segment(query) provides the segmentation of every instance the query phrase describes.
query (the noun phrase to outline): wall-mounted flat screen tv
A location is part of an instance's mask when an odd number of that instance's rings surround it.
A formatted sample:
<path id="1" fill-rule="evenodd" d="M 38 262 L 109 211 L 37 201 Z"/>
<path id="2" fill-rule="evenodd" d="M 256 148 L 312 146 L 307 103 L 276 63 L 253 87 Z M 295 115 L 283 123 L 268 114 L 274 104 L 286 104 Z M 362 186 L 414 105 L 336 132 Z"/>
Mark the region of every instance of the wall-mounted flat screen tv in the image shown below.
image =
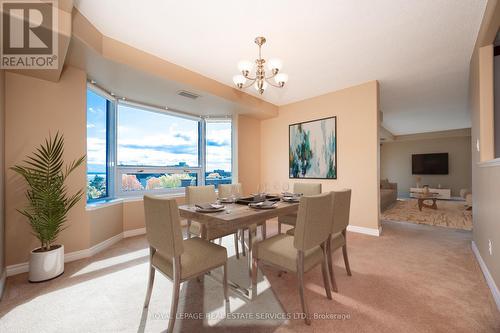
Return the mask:
<path id="1" fill-rule="evenodd" d="M 412 174 L 417 175 L 439 175 L 448 174 L 448 153 L 433 153 L 429 154 L 412 154 Z"/>

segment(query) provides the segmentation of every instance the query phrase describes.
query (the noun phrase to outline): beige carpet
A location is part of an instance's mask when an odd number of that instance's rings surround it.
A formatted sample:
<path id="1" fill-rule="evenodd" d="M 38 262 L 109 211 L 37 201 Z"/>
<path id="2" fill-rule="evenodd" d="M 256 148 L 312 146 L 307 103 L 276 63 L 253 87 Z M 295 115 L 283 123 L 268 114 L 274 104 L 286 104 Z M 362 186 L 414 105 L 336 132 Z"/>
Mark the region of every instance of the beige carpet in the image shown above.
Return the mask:
<path id="1" fill-rule="evenodd" d="M 178 319 L 174 332 L 273 332 L 277 333 L 292 332 L 398 332 L 413 333 L 422 332 L 487 333 L 500 332 L 500 316 L 471 249 L 471 232 L 429 226 L 384 222 L 382 237 L 375 237 L 348 232 L 348 237 L 352 276 L 347 277 L 340 250 L 334 254 L 334 265 L 339 291 L 331 301 L 326 299 L 319 267 L 306 274 L 306 294 L 312 313 L 323 318 L 315 320 L 307 327 L 301 319 L 293 319 L 293 314 L 300 311 L 296 277 L 289 273 L 280 277 L 275 269 L 265 268 L 259 279 L 259 295 L 253 302 L 245 301 L 231 292 L 229 309 L 224 308 L 221 285 L 206 276 L 202 284 L 194 280 L 183 284 L 179 312 L 185 316 L 207 316 L 202 319 Z M 147 281 L 147 244 L 144 236 L 136 236 L 122 241 L 92 258 L 68 263 L 63 276 L 47 283 L 28 284 L 27 273 L 7 278 L 5 294 L 0 304 L 0 332 L 127 332 L 164 332 L 167 326 L 166 318 L 170 305 L 171 282 L 159 274 L 156 279 L 149 311 L 142 310 Z M 238 279 L 246 274 L 232 257 L 230 264 L 230 277 Z M 271 235 L 276 232 L 276 222 L 268 226 Z M 292 320 L 278 319 L 284 314 L 291 314 Z M 273 315 L 274 319 L 258 317 L 265 314 Z M 224 240 L 229 247 L 232 243 L 232 237 Z M 324 319 L 333 315 L 336 319 Z"/>
<path id="2" fill-rule="evenodd" d="M 416 199 L 409 199 L 407 200 L 399 200 L 391 207 L 382 213 L 382 220 L 398 222 L 406 222 L 431 225 L 452 228 L 466 230 L 472 230 L 472 214 L 470 210 L 465 210 L 464 203 L 463 201 L 457 201 L 437 200 L 437 210 L 424 207 L 419 212 L 417 201 Z"/>

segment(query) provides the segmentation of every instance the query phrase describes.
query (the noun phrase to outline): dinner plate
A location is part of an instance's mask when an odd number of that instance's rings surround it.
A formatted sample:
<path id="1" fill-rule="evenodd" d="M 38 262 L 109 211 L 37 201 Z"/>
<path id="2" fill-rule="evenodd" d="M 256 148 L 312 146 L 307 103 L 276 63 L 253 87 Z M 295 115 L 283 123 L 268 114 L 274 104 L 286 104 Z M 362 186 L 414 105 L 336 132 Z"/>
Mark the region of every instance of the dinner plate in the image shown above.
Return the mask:
<path id="1" fill-rule="evenodd" d="M 300 198 L 290 197 L 284 197 L 281 199 L 285 202 L 292 203 L 298 203 L 300 200 Z"/>
<path id="2" fill-rule="evenodd" d="M 196 207 L 196 212 L 205 213 L 211 213 L 220 212 L 225 210 L 225 207 L 218 208 L 204 209 Z"/>
<path id="3" fill-rule="evenodd" d="M 234 201 L 230 198 L 222 198 L 218 200 L 222 203 L 233 203 Z"/>

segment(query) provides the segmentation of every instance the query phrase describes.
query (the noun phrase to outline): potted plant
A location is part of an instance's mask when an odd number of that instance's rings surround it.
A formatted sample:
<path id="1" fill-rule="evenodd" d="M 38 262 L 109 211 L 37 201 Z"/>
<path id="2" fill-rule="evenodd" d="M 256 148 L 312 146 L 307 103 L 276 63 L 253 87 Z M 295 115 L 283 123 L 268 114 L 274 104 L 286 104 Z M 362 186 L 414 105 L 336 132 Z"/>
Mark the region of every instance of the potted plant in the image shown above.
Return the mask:
<path id="1" fill-rule="evenodd" d="M 83 189 L 69 196 L 65 181 L 70 174 L 84 162 L 85 155 L 64 166 L 63 156 L 64 152 L 64 137 L 58 133 L 53 137 L 51 136 L 33 152 L 32 156 L 28 156 L 23 166 L 17 165 L 11 168 L 25 179 L 28 185 L 26 193 L 28 204 L 26 208 L 18 211 L 27 218 L 33 232 L 40 242 L 41 246 L 31 251 L 29 265 L 29 282 L 40 282 L 52 279 L 64 273 L 64 245 L 54 244 L 59 234 L 66 226 L 68 212 L 83 196 Z"/>

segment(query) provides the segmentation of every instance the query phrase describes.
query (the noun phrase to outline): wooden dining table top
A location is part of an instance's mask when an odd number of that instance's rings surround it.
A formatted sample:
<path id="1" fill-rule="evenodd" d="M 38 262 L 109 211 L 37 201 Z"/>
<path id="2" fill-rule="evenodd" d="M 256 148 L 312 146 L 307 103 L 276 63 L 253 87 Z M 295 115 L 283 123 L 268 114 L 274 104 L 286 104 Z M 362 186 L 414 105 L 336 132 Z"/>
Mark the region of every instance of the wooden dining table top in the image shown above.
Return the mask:
<path id="1" fill-rule="evenodd" d="M 229 204 L 225 204 L 225 210 L 218 212 L 209 213 L 197 212 L 195 205 L 183 205 L 179 206 L 180 217 L 201 223 L 204 227 L 206 233 L 205 237 L 210 238 L 216 234 L 225 233 L 248 227 L 253 224 L 280 216 L 296 213 L 298 209 L 298 203 L 292 203 L 280 201 L 276 203 L 276 208 L 266 209 L 262 209 L 252 208 L 246 205 L 237 204 L 233 203 Z"/>

